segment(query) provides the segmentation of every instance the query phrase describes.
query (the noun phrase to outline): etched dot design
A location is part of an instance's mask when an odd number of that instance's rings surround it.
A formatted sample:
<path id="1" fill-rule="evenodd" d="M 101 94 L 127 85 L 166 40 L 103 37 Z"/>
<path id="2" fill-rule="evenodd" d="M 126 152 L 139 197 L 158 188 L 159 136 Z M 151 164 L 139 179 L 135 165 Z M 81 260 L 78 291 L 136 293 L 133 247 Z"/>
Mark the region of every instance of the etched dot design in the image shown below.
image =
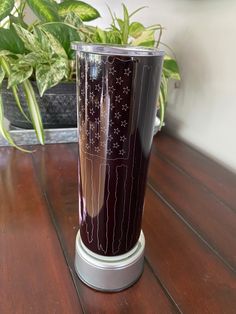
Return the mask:
<path id="1" fill-rule="evenodd" d="M 130 114 L 130 109 L 129 105 L 131 101 L 132 73 L 132 61 L 124 57 L 124 61 L 114 57 L 107 58 L 103 57 L 102 61 L 88 60 L 87 68 L 84 64 L 80 73 L 80 84 L 81 86 L 79 96 L 81 99 L 79 109 L 79 118 L 80 116 L 79 126 L 81 135 L 80 138 L 82 151 L 84 147 L 86 153 L 103 158 L 114 159 L 127 159 L 129 155 L 130 136 L 129 131 L 129 125 L 132 121 Z"/>

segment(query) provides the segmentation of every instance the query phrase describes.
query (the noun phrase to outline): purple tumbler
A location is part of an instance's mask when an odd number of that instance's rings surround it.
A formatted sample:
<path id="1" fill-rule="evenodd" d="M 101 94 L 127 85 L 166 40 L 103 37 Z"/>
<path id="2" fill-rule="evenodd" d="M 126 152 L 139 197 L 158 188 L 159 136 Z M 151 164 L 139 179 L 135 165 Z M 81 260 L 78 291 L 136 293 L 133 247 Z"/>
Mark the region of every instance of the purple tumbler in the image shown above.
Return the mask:
<path id="1" fill-rule="evenodd" d="M 153 49 L 139 47 L 78 43 L 74 43 L 72 47 L 76 50 L 77 58 L 77 90 L 78 112 L 79 152 L 79 205 L 80 227 L 76 241 L 75 267 L 78 275 L 86 284 L 96 289 L 106 291 L 118 291 L 126 288 L 134 283 L 142 274 L 145 240 L 141 229 L 141 225 L 148 166 L 152 141 L 157 99 L 159 90 L 163 59 L 163 52 Z"/>

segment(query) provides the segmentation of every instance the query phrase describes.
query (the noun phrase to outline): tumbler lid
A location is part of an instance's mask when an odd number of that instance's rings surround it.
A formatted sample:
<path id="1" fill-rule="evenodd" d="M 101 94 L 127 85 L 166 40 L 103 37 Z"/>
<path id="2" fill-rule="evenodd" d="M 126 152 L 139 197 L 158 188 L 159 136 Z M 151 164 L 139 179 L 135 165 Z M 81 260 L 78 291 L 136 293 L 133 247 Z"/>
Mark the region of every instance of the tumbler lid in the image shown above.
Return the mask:
<path id="1" fill-rule="evenodd" d="M 164 52 L 159 50 L 156 48 L 150 48 L 138 46 L 119 45 L 101 44 L 95 44 L 79 42 L 72 42 L 72 49 L 81 52 L 97 54 L 106 55 L 130 56 L 140 56 L 138 57 L 145 56 L 145 57 L 152 56 L 164 56 Z"/>

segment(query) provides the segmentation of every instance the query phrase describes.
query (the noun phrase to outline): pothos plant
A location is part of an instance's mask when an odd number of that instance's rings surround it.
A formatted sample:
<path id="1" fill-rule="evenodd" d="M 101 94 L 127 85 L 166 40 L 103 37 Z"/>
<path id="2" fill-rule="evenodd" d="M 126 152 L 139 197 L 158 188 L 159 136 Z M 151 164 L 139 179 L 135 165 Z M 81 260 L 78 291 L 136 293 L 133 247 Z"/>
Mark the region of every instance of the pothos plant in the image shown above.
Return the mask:
<path id="1" fill-rule="evenodd" d="M 19 0 L 16 5 L 14 0 L 0 0 L 0 20 L 1 24 L 0 31 L 0 131 L 3 137 L 13 146 L 17 147 L 8 131 L 4 126 L 4 106 L 1 95 L 2 84 L 3 80 L 7 79 L 7 88 L 11 89 L 15 99 L 16 105 L 27 120 L 31 122 L 40 143 L 44 145 L 44 133 L 42 121 L 34 90 L 31 82 L 36 81 L 40 97 L 48 89 L 63 81 L 75 81 L 75 56 L 71 46 L 71 41 L 80 41 L 94 43 L 104 43 L 151 47 L 158 47 L 163 44 L 161 40 L 163 28 L 159 23 L 147 27 L 136 21 L 132 21 L 134 15 L 144 7 L 138 9 L 129 14 L 127 7 L 123 4 L 123 18 L 118 18 L 108 7 L 111 17 L 110 26 L 105 30 L 85 23 L 101 17 L 99 12 L 89 4 L 75 0 L 67 0 L 59 4 L 53 0 Z M 171 79 L 180 80 L 178 65 L 175 59 L 166 54 L 164 61 L 158 106 L 161 125 L 163 124 L 168 92 L 168 81 Z M 18 94 L 19 85 L 23 87 L 29 110 L 30 117 L 23 111 Z M 27 24 L 24 17 L 24 9 L 27 4 L 37 17 L 33 24 Z"/>

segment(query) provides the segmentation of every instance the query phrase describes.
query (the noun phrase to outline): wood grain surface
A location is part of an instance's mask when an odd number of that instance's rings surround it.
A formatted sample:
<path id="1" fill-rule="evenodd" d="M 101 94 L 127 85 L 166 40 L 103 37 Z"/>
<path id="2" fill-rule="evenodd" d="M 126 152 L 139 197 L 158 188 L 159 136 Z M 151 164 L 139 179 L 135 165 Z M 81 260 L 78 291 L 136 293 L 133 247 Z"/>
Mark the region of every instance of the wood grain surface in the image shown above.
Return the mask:
<path id="1" fill-rule="evenodd" d="M 143 221 L 143 228 L 146 239 L 146 248 L 144 272 L 140 280 L 132 287 L 120 293 L 103 293 L 94 291 L 83 284 L 78 278 L 74 270 L 74 249 L 75 237 L 78 230 L 77 189 L 77 144 L 57 144 L 38 148 L 34 154 L 25 154 L 10 148 L 0 148 L 0 313 L 138 313 L 192 313 L 236 313 L 236 279 L 235 275 L 236 253 L 236 185 L 235 175 L 178 140 L 162 133 L 154 139 L 150 165 Z"/>

